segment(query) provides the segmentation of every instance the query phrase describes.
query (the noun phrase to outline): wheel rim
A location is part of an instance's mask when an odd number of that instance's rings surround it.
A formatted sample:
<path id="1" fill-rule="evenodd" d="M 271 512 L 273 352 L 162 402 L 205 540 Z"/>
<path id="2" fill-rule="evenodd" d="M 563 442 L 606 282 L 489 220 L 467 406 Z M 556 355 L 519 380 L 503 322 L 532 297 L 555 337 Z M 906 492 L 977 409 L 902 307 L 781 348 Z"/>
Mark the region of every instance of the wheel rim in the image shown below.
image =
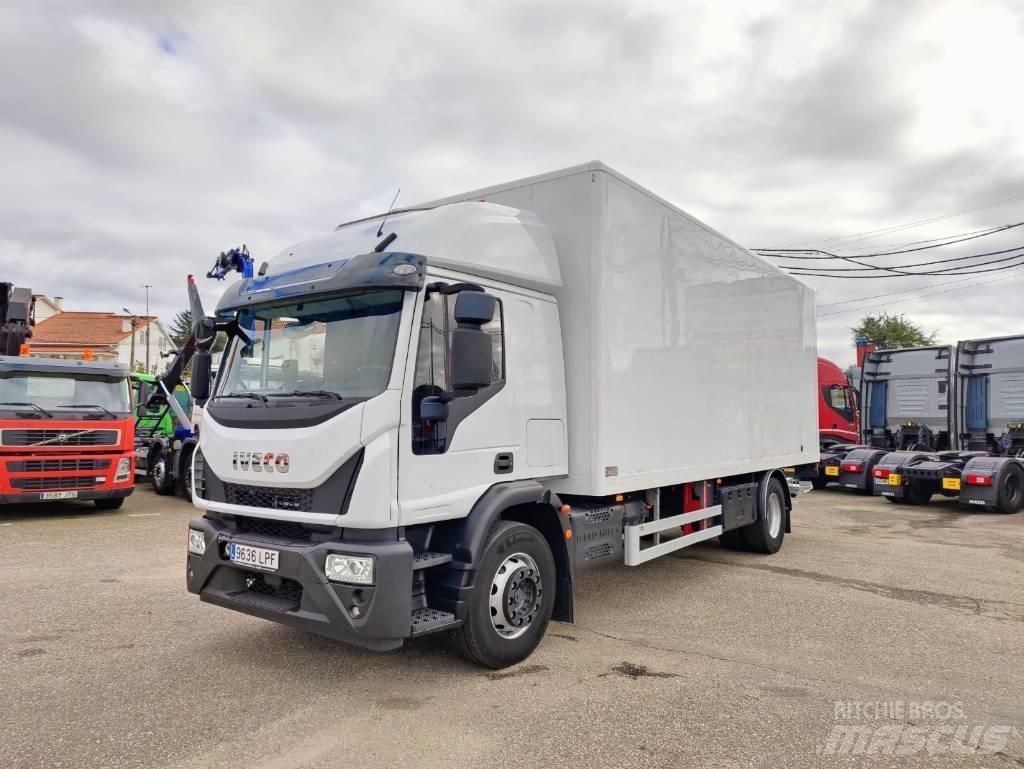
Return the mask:
<path id="1" fill-rule="evenodd" d="M 164 459 L 160 458 L 153 468 L 153 476 L 154 480 L 157 485 L 163 485 L 165 478 L 166 471 Z"/>
<path id="2" fill-rule="evenodd" d="M 495 573 L 490 590 L 489 601 L 490 616 L 493 628 L 503 638 L 511 640 L 519 637 L 527 631 L 539 613 L 543 594 L 543 585 L 539 569 L 535 560 L 529 555 L 522 553 L 516 553 L 505 558 Z"/>
<path id="3" fill-rule="evenodd" d="M 782 520 L 783 516 L 782 509 L 782 502 L 778 494 L 773 493 L 768 495 L 767 506 L 767 512 L 768 532 L 770 537 L 774 539 L 778 536 L 782 526 Z"/>

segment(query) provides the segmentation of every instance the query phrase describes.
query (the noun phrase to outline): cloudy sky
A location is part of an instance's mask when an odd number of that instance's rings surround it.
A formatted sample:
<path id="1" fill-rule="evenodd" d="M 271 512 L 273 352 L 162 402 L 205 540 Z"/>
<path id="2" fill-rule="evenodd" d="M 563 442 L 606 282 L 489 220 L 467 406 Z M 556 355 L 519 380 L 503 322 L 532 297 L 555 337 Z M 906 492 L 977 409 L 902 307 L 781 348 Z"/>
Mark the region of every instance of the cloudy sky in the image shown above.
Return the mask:
<path id="1" fill-rule="evenodd" d="M 205 273 L 218 251 L 245 241 L 259 261 L 334 224 L 385 209 L 398 186 L 406 204 L 599 158 L 749 247 L 773 247 L 822 240 L 934 219 L 928 224 L 830 243 L 851 253 L 1024 220 L 1024 107 L 1018 78 L 1024 70 L 1024 6 L 1016 2 L 862 2 L 653 3 L 447 2 L 371 3 L 15 2 L 0 5 L 0 137 L 0 278 L 66 299 L 68 309 L 144 310 L 143 283 L 153 283 L 152 309 L 166 320 L 185 304 L 184 274 Z M 866 308 L 904 312 L 947 340 L 1020 331 L 1022 269 L 993 275 L 810 281 L 818 290 L 820 352 L 844 364 L 852 361 L 848 330 Z M 889 264 L 1004 249 L 1024 242 L 1023 228 Z M 219 287 L 204 284 L 210 303 Z"/>

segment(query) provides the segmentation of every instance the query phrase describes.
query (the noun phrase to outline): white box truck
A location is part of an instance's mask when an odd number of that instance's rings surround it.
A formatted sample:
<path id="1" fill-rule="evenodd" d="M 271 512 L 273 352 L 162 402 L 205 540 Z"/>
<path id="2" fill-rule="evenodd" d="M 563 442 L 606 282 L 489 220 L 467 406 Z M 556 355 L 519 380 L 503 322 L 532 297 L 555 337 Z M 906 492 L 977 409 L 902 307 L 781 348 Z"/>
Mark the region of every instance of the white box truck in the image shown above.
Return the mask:
<path id="1" fill-rule="evenodd" d="M 235 329 L 206 408 L 194 468 L 194 502 L 204 513 L 190 522 L 186 587 L 205 601 L 369 648 L 393 649 L 411 637 L 447 630 L 462 653 L 484 665 L 501 668 L 523 659 L 538 645 L 550 619 L 572 621 L 573 575 L 580 569 L 614 563 L 633 565 L 713 537 L 733 549 L 773 554 L 789 529 L 791 500 L 782 468 L 818 461 L 815 328 L 812 289 L 602 164 L 595 162 L 341 225 L 329 234 L 300 243 L 228 288 L 217 307 L 218 325 Z M 209 357 L 196 355 L 195 397 L 207 395 Z"/>

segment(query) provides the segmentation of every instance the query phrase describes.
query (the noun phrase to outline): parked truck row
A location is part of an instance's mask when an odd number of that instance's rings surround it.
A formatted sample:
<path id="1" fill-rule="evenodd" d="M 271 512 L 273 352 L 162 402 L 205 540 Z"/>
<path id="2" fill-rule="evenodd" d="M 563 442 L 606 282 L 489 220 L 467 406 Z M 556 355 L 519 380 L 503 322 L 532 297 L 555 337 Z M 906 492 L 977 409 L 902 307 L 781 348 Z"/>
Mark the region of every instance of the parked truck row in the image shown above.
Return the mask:
<path id="1" fill-rule="evenodd" d="M 822 456 L 821 482 L 882 496 L 894 503 L 925 504 L 935 494 L 958 498 L 962 505 L 1007 513 L 1018 512 L 1024 503 L 1024 335 L 962 341 L 958 344 L 874 351 L 865 358 L 861 394 L 864 443 L 835 446 Z"/>

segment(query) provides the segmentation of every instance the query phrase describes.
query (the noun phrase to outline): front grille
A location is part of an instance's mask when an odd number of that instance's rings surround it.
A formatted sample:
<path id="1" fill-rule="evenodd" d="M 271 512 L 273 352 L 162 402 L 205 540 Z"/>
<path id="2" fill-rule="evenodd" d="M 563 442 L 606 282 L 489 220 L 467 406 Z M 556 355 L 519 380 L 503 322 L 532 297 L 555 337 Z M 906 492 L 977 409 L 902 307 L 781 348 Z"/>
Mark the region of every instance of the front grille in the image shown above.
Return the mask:
<path id="1" fill-rule="evenodd" d="M 235 600 L 269 610 L 285 612 L 299 610 L 301 603 L 303 590 L 301 584 L 291 579 L 269 576 L 259 573 L 246 573 L 246 590 L 231 595 Z"/>
<path id="2" fill-rule="evenodd" d="M 0 432 L 0 444 L 7 446 L 36 446 L 41 445 L 57 447 L 74 446 L 109 446 L 116 445 L 119 441 L 119 430 L 90 429 L 84 430 L 72 429 L 34 428 L 32 429 L 8 429 Z"/>
<path id="3" fill-rule="evenodd" d="M 242 516 L 235 516 L 235 522 L 238 533 L 256 535 L 268 540 L 272 540 L 281 543 L 310 540 L 310 533 L 308 529 L 299 523 Z"/>
<path id="4" fill-rule="evenodd" d="M 255 486 L 225 482 L 224 486 L 225 492 L 225 501 L 230 504 L 253 507 L 299 512 L 310 512 L 313 504 L 313 489 L 280 488 Z"/>
<path id="5" fill-rule="evenodd" d="M 111 466 L 111 459 L 46 459 L 44 460 L 33 460 L 11 461 L 7 463 L 7 471 L 12 472 L 43 472 L 76 471 L 105 470 Z"/>
<path id="6" fill-rule="evenodd" d="M 71 476 L 69 477 L 26 477 L 12 478 L 11 487 L 27 491 L 58 490 L 92 488 L 97 484 L 94 476 Z"/>

